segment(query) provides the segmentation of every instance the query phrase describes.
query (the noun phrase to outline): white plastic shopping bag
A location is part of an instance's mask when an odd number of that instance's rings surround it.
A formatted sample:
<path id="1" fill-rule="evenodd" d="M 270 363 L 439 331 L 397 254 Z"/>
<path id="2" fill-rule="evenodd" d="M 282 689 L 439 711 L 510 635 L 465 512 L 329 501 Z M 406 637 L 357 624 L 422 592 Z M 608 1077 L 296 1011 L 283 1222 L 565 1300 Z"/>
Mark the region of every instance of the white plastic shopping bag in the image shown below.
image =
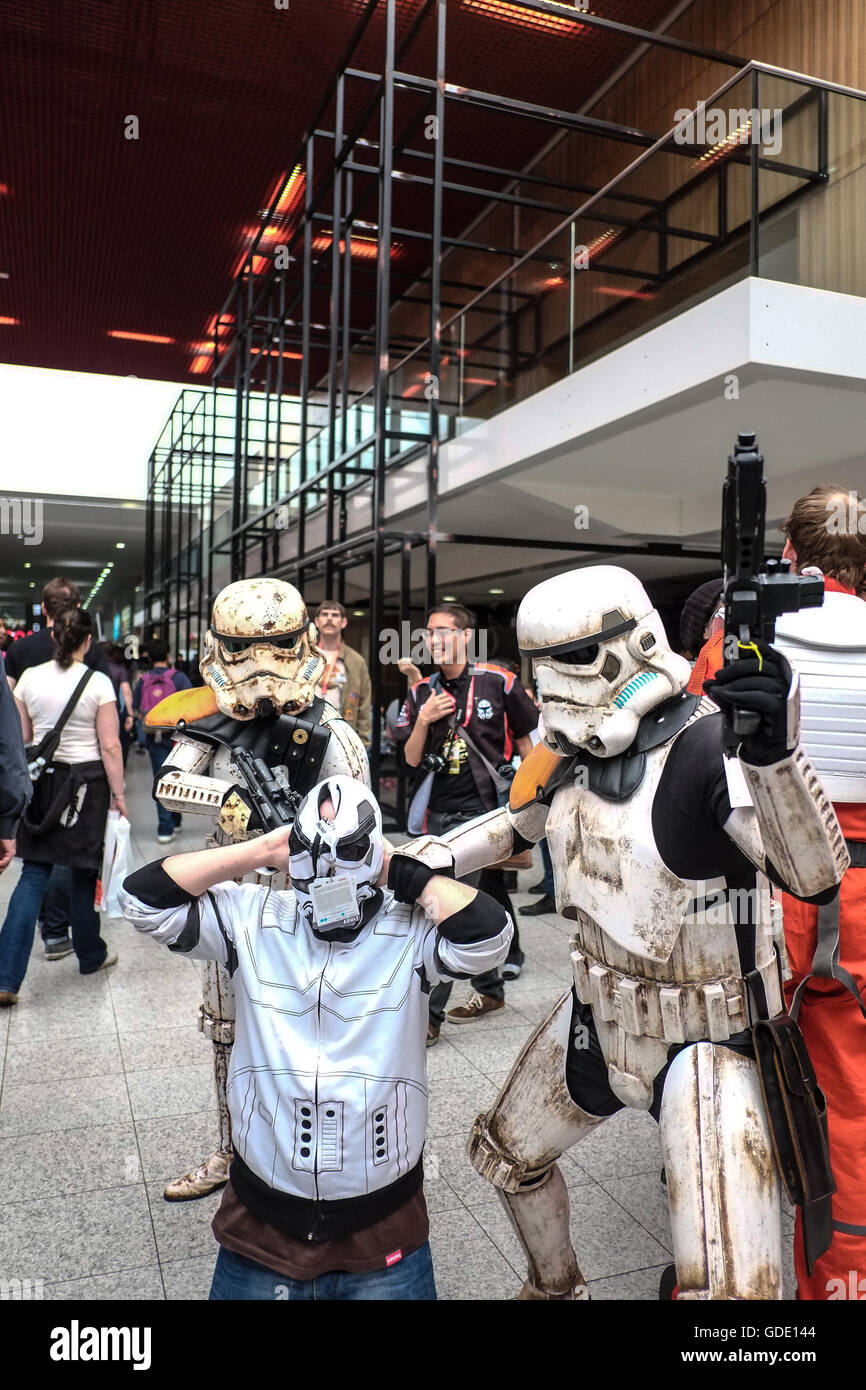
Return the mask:
<path id="1" fill-rule="evenodd" d="M 124 879 L 131 870 L 130 822 L 115 809 L 108 814 L 102 869 L 98 885 L 95 905 L 97 910 L 109 917 L 122 915 L 118 895 Z"/>

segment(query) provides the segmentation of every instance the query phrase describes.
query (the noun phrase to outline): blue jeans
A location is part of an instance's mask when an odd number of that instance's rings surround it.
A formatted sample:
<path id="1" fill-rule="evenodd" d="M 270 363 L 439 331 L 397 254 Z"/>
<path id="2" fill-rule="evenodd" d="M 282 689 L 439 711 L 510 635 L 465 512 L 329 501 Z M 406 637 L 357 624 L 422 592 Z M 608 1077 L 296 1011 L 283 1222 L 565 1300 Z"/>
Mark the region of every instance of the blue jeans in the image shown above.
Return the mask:
<path id="1" fill-rule="evenodd" d="M 331 1272 L 306 1281 L 298 1281 L 220 1247 L 209 1297 L 210 1301 L 237 1301 L 332 1300 L 339 1301 L 380 1300 L 432 1301 L 437 1298 L 429 1242 L 388 1268 L 365 1273 Z"/>
<path id="2" fill-rule="evenodd" d="M 42 903 L 39 919 L 41 934 L 44 942 L 67 938 L 69 933 L 71 882 L 71 870 L 65 865 L 54 865 L 46 893 Z"/>
<path id="3" fill-rule="evenodd" d="M 51 864 L 25 860 L 18 883 L 14 889 L 0 933 L 0 990 L 16 993 L 25 976 L 33 943 L 38 913 L 53 869 Z M 107 948 L 100 935 L 99 920 L 93 906 L 97 871 L 71 868 L 70 919 L 72 940 L 82 974 L 92 973 L 99 969 L 107 954 Z"/>
<path id="4" fill-rule="evenodd" d="M 163 730 L 163 741 L 158 743 L 153 735 L 147 734 L 147 746 L 154 778 L 156 778 L 167 758 L 171 748 L 170 734 Z M 163 807 L 157 800 L 156 804 L 158 819 L 158 834 L 171 834 L 175 828 L 176 820 L 172 812 Z"/>

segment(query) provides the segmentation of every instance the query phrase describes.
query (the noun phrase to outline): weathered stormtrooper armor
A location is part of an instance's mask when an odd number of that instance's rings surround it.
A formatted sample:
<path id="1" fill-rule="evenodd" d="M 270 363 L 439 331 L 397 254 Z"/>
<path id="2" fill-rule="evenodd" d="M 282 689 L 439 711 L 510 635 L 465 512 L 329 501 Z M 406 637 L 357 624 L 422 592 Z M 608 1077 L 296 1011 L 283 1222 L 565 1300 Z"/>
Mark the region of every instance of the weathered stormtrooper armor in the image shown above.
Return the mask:
<path id="1" fill-rule="evenodd" d="M 564 994 L 522 1051 L 493 1109 L 476 1122 L 470 1153 L 474 1167 L 497 1187 L 530 1262 L 523 1298 L 585 1298 L 587 1292 L 570 1242 L 567 1191 L 555 1159 L 623 1105 L 648 1109 L 659 1119 L 668 1185 L 679 1297 L 698 1300 L 781 1297 L 780 1184 L 748 1032 L 751 1011 L 743 969 L 757 971 L 770 1016 L 783 1008 L 780 973 L 774 945 L 767 868 L 797 897 L 815 896 L 838 882 L 848 860 L 835 816 L 800 748 L 790 700 L 786 757 L 762 767 L 738 759 L 722 768 L 719 713 L 712 701 L 683 693 L 690 667 L 667 644 L 662 624 L 638 581 L 622 568 L 599 566 L 559 576 L 532 589 L 518 610 L 517 635 L 522 654 L 532 657 L 545 738 L 520 768 L 506 807 L 444 836 L 462 874 L 547 836 L 554 869 L 557 911 L 575 924 L 572 948 L 574 991 Z M 741 962 L 736 930 L 752 914 L 755 961 Z M 412 847 L 421 859 L 438 846 L 422 839 Z M 703 801 L 691 811 L 686 793 Z"/>
<path id="2" fill-rule="evenodd" d="M 261 757 L 283 783 L 302 795 L 323 777 L 343 774 L 369 786 L 368 757 L 357 735 L 330 705 L 314 695 L 326 661 L 316 643 L 317 634 L 298 590 L 284 581 L 264 578 L 234 582 L 217 595 L 199 669 L 208 688 L 171 695 L 146 716 L 148 726 L 176 729 L 179 719 L 187 722 L 182 732 L 174 734 L 170 753 L 154 784 L 154 797 L 169 810 L 205 816 L 216 826 L 208 844 L 227 844 L 262 832 L 240 773 L 224 743 L 245 748 L 254 757 Z M 220 1149 L 198 1168 L 169 1184 L 164 1195 L 172 1201 L 200 1196 L 225 1183 L 231 1152 L 231 1122 L 225 1094 L 229 1057 L 234 1038 L 235 1000 L 230 975 L 219 963 L 208 960 L 203 967 L 203 997 L 199 1025 L 213 1043 L 220 1130 Z M 276 887 L 288 886 L 281 875 L 273 882 Z"/>

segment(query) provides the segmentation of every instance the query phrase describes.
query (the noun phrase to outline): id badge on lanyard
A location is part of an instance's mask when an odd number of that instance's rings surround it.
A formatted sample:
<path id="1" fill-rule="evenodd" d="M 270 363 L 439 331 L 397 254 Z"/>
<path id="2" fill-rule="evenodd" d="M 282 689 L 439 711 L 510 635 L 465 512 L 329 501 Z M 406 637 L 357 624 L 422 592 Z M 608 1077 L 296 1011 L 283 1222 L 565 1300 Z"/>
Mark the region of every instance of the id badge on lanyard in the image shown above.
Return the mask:
<path id="1" fill-rule="evenodd" d="M 310 897 L 312 902 L 315 924 L 319 929 L 340 925 L 353 926 L 360 918 L 354 881 L 345 875 L 336 875 L 331 877 L 312 880 L 310 887 Z"/>

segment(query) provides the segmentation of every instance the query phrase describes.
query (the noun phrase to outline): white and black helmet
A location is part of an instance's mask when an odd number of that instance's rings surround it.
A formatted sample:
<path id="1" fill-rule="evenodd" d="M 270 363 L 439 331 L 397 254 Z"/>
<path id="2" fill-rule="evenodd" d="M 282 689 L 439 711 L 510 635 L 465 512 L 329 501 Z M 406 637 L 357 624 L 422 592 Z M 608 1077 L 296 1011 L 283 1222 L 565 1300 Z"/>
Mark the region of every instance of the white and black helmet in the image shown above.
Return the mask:
<path id="1" fill-rule="evenodd" d="M 534 587 L 522 600 L 517 617 L 517 640 L 522 655 L 532 658 L 537 693 L 542 709 L 545 744 L 558 753 L 587 749 L 600 757 L 614 757 L 630 746 L 642 716 L 682 690 L 689 681 L 689 663 L 670 648 L 661 619 L 636 576 L 616 566 L 592 566 L 557 576 Z"/>
<path id="2" fill-rule="evenodd" d="M 382 904 L 382 892 L 374 886 L 383 868 L 385 850 L 380 809 L 368 788 L 346 776 L 332 776 L 313 787 L 301 801 L 290 831 L 289 844 L 291 884 L 299 903 L 299 909 L 311 927 L 323 936 L 346 928 L 359 930 Z M 336 923 L 326 929 L 316 923 L 311 889 L 315 882 L 340 877 L 353 884 L 359 915 L 355 922 Z M 325 819 L 321 812 L 329 800 L 335 812 L 332 819 Z"/>

